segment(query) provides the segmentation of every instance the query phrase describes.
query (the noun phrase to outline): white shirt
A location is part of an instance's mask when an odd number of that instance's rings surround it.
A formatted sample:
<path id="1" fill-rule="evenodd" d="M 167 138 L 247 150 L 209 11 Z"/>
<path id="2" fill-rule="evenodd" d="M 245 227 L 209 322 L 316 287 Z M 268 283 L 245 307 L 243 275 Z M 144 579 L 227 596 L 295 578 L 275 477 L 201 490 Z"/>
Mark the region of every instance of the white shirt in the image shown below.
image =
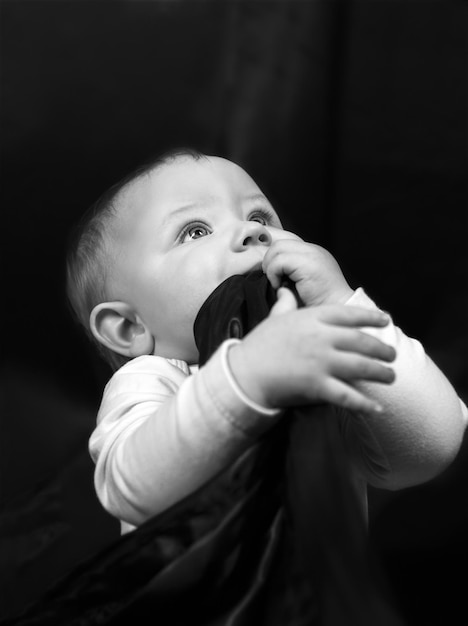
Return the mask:
<path id="1" fill-rule="evenodd" d="M 115 372 L 105 389 L 97 420 L 97 426 L 90 439 L 90 453 L 96 464 L 95 485 L 98 496 L 106 510 L 121 520 L 124 533 L 188 495 L 238 458 L 278 418 L 258 413 L 241 401 L 227 381 L 221 367 L 218 350 L 202 368 L 190 367 L 184 362 L 155 356 L 142 356 L 134 359 Z M 358 386 L 385 408 L 382 414 L 347 414 L 343 430 L 347 445 L 352 449 L 364 500 L 366 483 L 389 489 L 397 489 L 421 483 L 440 473 L 456 457 L 468 419 L 468 411 L 447 379 L 426 354 L 418 341 L 408 337 L 391 322 L 386 328 L 363 329 L 396 349 L 397 357 L 393 364 L 397 379 L 390 385 L 362 381 Z M 346 304 L 373 308 L 377 305 L 359 288 Z"/>

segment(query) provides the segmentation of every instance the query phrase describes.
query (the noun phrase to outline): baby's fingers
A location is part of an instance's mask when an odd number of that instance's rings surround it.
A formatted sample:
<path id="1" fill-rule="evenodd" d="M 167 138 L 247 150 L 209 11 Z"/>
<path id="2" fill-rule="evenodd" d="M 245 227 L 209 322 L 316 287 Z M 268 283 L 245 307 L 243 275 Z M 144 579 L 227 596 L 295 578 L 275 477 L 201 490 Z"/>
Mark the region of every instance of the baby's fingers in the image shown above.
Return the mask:
<path id="1" fill-rule="evenodd" d="M 342 352 L 336 360 L 333 367 L 333 375 L 342 380 L 362 380 L 378 382 L 389 384 L 395 381 L 395 374 L 393 370 L 374 359 L 350 353 Z"/>
<path id="2" fill-rule="evenodd" d="M 324 400 L 348 410 L 363 412 L 383 412 L 382 406 L 376 402 L 368 398 L 360 392 L 342 381 L 332 378 L 327 380 L 323 388 Z"/>
<path id="3" fill-rule="evenodd" d="M 390 316 L 382 311 L 375 309 L 370 309 L 346 305 L 325 305 L 315 308 L 315 313 L 323 321 L 330 324 L 344 326 L 356 326 L 363 327 L 365 326 L 380 327 L 386 326 L 390 320 Z"/>
<path id="4" fill-rule="evenodd" d="M 341 329 L 337 331 L 337 337 L 334 343 L 335 347 L 340 350 L 357 353 L 385 361 L 390 362 L 394 361 L 396 357 L 396 352 L 393 347 L 370 335 L 359 330 L 347 329 Z"/>
<path id="5" fill-rule="evenodd" d="M 285 287 L 280 287 L 277 293 L 277 301 L 273 306 L 270 312 L 270 316 L 273 316 L 289 312 L 297 309 L 297 303 L 296 298 L 292 291 Z"/>

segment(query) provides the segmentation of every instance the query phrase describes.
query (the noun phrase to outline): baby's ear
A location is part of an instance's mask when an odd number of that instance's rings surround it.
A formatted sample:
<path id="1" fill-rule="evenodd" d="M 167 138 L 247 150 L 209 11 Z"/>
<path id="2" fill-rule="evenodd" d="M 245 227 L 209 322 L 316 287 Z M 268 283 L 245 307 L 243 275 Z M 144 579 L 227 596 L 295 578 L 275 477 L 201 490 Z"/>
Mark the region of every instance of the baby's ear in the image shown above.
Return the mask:
<path id="1" fill-rule="evenodd" d="M 104 346 L 117 353 L 130 358 L 153 353 L 154 347 L 154 340 L 150 332 L 128 304 L 116 301 L 102 303 L 94 307 L 90 315 L 90 329 L 95 338 Z"/>

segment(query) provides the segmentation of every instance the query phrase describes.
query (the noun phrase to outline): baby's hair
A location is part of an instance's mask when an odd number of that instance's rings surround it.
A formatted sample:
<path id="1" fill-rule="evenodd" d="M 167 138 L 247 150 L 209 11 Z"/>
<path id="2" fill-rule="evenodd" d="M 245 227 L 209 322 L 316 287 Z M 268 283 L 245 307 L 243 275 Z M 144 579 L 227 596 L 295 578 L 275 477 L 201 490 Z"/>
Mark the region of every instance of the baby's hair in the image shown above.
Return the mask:
<path id="1" fill-rule="evenodd" d="M 112 263 L 112 248 L 111 227 L 118 213 L 118 199 L 122 192 L 133 183 L 156 169 L 181 157 L 190 157 L 196 160 L 206 156 L 193 148 L 177 148 L 163 153 L 137 168 L 103 193 L 98 199 L 83 215 L 70 235 L 66 265 L 66 293 L 73 315 L 83 327 L 87 335 L 97 347 L 101 355 L 114 371 L 131 359 L 112 351 L 98 342 L 90 330 L 90 314 L 95 306 L 107 300 L 106 281 Z"/>

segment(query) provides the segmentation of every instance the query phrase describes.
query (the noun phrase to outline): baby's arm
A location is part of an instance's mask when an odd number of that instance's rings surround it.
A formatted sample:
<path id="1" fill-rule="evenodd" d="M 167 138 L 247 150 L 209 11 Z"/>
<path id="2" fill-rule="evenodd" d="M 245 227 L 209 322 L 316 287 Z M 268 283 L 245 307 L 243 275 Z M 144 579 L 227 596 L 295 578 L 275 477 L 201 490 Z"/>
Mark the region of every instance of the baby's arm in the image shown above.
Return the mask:
<path id="1" fill-rule="evenodd" d="M 231 463 L 278 419 L 279 412 L 268 407 L 285 406 L 292 391 L 297 404 L 325 400 L 330 392 L 326 384 L 337 379 L 333 368 L 343 366 L 345 378 L 365 377 L 370 380 L 391 381 L 393 372 L 372 357 L 393 360 L 393 351 L 377 340 L 355 332 L 352 327 L 362 324 L 380 326 L 389 322 L 381 312 L 343 306 L 291 311 L 287 314 L 272 315 L 261 323 L 241 342 L 232 346 L 228 355 L 223 345 L 200 370 L 191 377 L 184 363 L 177 365 L 159 357 L 141 357 L 127 364 L 116 373 L 106 388 L 98 420 L 98 426 L 90 441 L 90 450 L 96 465 L 95 483 L 98 495 L 107 511 L 128 523 L 138 525 L 188 495 Z M 244 374 L 260 392 L 252 401 L 264 402 L 265 408 L 244 402 L 230 382 L 227 373 L 229 367 L 241 386 Z M 375 405 L 359 393 L 348 395 L 340 391 L 336 401 L 362 408 Z M 290 376 L 290 366 L 303 371 L 299 379 Z M 343 349 L 335 349 L 334 339 L 344 342 Z M 272 367 L 276 378 L 273 384 L 270 376 Z M 341 319 L 346 326 L 336 325 Z"/>
<path id="2" fill-rule="evenodd" d="M 98 417 L 98 424 L 90 440 L 90 452 L 96 464 L 95 485 L 98 496 L 105 509 L 124 522 L 136 526 L 180 500 L 206 482 L 248 448 L 259 434 L 275 422 L 275 416 L 260 414 L 241 402 L 225 379 L 219 350 L 201 370 L 191 375 L 185 362 L 169 361 L 161 357 L 147 356 L 134 359 L 116 372 L 106 387 Z"/>
<path id="3" fill-rule="evenodd" d="M 367 481 L 374 486 L 390 489 L 399 489 L 427 481 L 438 474 L 453 461 L 460 447 L 468 419 L 468 410 L 456 393 L 450 382 L 425 352 L 420 342 L 405 335 L 400 329 L 391 323 L 384 328 L 376 329 L 366 328 L 365 332 L 379 338 L 396 349 L 397 357 L 392 365 L 396 375 L 395 381 L 390 387 L 363 381 L 356 381 L 356 387 L 368 396 L 381 404 L 384 410 L 380 416 L 373 413 L 360 413 L 356 419 L 366 428 L 374 441 L 380 448 L 389 470 L 382 474 L 373 472 L 372 464 L 364 464 L 361 468 Z M 348 302 L 354 306 L 376 307 L 375 303 L 359 288 Z M 350 445 L 355 451 L 360 448 L 359 439 L 352 427 L 348 431 Z M 353 415 L 348 413 L 349 426 L 353 426 Z"/>
<path id="4" fill-rule="evenodd" d="M 419 342 L 407 336 L 391 323 L 384 328 L 362 329 L 396 349 L 397 357 L 393 365 L 396 376 L 395 382 L 389 387 L 357 379 L 353 386 L 385 409 L 382 414 L 371 412 L 358 412 L 354 419 L 348 414 L 345 432 L 366 480 L 373 485 L 394 489 L 402 488 L 428 480 L 438 474 L 453 460 L 459 449 L 468 418 L 467 410 L 448 380 L 427 355 Z M 360 288 L 355 293 L 349 286 L 337 262 L 329 252 L 319 246 L 296 239 L 285 239 L 274 243 L 264 257 L 264 270 L 274 286 L 279 286 L 285 275 L 293 281 L 300 296 L 306 306 L 334 303 L 377 308 Z M 369 463 L 364 450 L 370 451 L 369 445 L 361 445 L 359 433 L 374 446 L 375 464 Z M 387 467 L 385 474 L 374 472 L 373 467 Z"/>

